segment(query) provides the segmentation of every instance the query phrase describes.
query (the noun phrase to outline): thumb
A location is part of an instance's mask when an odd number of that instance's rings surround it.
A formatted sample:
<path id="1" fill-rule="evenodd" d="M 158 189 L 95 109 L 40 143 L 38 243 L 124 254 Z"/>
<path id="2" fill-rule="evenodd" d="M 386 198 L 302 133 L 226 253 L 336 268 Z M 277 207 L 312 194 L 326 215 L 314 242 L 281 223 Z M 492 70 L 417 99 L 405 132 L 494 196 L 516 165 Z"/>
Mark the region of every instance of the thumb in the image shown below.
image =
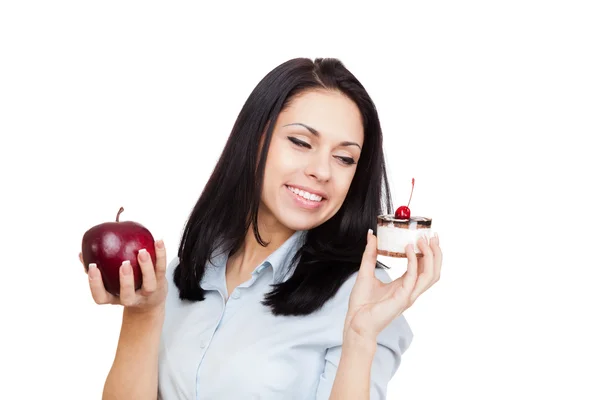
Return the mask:
<path id="1" fill-rule="evenodd" d="M 369 228 L 367 236 L 367 244 L 363 255 L 359 272 L 358 277 L 373 277 L 377 259 L 377 238 Z"/>

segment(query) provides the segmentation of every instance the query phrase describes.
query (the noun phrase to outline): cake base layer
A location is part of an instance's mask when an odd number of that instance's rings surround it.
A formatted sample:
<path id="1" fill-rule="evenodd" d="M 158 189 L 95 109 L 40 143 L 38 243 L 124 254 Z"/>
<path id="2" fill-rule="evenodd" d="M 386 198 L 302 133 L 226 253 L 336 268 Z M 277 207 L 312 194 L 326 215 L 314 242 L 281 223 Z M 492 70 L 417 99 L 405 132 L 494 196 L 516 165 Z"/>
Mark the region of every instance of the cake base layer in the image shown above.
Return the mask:
<path id="1" fill-rule="evenodd" d="M 402 252 L 394 252 L 383 250 L 377 249 L 377 254 L 384 256 L 390 257 L 401 258 L 407 258 L 407 257 L 406 253 Z M 419 258 L 423 257 L 423 253 L 415 253 L 416 257 Z"/>

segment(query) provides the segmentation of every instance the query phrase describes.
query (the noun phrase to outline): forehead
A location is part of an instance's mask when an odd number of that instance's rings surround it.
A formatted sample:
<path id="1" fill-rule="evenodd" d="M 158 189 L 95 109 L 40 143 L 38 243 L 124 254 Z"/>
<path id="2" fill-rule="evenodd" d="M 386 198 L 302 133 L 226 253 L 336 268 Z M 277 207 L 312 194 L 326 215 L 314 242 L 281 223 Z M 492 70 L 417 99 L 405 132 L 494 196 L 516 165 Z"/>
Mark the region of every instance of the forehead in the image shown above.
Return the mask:
<path id="1" fill-rule="evenodd" d="M 301 94 L 292 100 L 286 110 L 281 113 L 278 119 L 278 125 L 281 126 L 292 123 L 303 123 L 317 130 L 322 135 L 326 137 L 334 137 L 342 140 L 363 141 L 363 128 L 360 111 L 355 103 L 346 96 L 338 92 L 321 90 L 312 90 Z"/>

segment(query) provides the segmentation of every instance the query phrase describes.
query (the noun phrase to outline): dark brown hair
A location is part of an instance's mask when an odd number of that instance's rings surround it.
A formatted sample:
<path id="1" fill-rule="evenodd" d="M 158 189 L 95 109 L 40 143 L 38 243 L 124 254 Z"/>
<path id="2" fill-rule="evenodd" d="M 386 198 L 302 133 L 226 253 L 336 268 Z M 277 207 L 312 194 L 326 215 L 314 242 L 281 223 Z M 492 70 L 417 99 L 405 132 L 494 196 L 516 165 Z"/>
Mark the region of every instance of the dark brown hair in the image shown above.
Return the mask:
<path id="1" fill-rule="evenodd" d="M 178 252 L 180 263 L 174 272 L 174 280 L 181 300 L 202 301 L 205 293 L 200 284 L 207 262 L 218 247 L 231 255 L 242 246 L 248 229 L 253 229 L 258 242 L 265 245 L 256 228 L 266 160 L 274 126 L 268 121 L 274 121 L 296 95 L 308 90 L 323 89 L 339 91 L 355 102 L 361 113 L 364 130 L 364 142 L 356 172 L 343 205 L 332 218 L 307 232 L 305 243 L 294 256 L 292 263 L 296 266 L 290 278 L 274 286 L 262 302 L 276 315 L 305 315 L 317 310 L 334 295 L 347 278 L 359 269 L 368 229 L 376 230 L 376 216 L 385 213 L 390 213 L 392 208 L 382 146 L 382 133 L 376 108 L 366 90 L 351 72 L 337 59 L 316 59 L 296 58 L 281 64 L 265 76 L 257 85 L 242 108 L 219 160 L 186 224 Z"/>

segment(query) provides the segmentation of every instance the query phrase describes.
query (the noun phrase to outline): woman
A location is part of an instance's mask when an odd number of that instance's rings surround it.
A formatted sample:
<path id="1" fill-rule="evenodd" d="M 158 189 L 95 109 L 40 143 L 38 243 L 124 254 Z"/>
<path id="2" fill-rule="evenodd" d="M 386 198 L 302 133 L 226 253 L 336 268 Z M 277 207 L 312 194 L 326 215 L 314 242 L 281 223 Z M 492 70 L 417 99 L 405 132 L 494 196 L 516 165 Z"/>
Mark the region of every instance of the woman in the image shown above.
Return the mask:
<path id="1" fill-rule="evenodd" d="M 186 225 L 177 256 L 168 265 L 163 242 L 156 242 L 157 261 L 155 267 L 143 250 L 138 257 L 143 273 L 143 287 L 135 293 L 129 262 L 121 267 L 121 295 L 119 299 L 105 292 L 99 270 L 92 267 L 89 271 L 91 294 L 98 304 L 122 304 L 124 309 L 121 333 L 114 363 L 105 383 L 104 399 L 385 399 L 387 384 L 399 366 L 401 356 L 411 342 L 412 333 L 402 313 L 439 278 L 442 258 L 437 235 L 429 241 L 421 240 L 417 243 L 424 255 L 417 260 L 412 246 L 407 246 L 408 266 L 405 274 L 394 282 L 376 260 L 376 215 L 392 212 L 383 154 L 381 129 L 375 106 L 360 82 L 336 59 L 293 59 L 275 68 L 256 87 L 241 110 L 223 152 Z"/>

